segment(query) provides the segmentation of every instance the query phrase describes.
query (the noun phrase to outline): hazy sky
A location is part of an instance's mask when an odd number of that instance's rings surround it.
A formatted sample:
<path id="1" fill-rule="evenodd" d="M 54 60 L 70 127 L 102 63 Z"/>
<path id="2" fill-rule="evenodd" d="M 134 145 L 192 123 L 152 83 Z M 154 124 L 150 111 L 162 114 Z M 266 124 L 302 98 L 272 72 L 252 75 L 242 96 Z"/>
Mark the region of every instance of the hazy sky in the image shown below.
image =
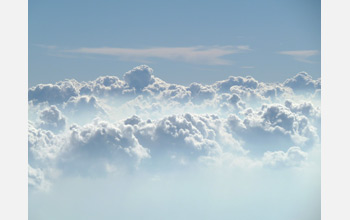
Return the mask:
<path id="1" fill-rule="evenodd" d="M 282 1 L 278 0 L 214 1 L 99 1 L 78 0 L 74 1 L 38 1 L 29 1 L 29 86 L 41 83 L 53 82 L 67 78 L 74 78 L 78 80 L 92 80 L 101 75 L 115 75 L 120 76 L 137 65 L 146 64 L 154 68 L 156 76 L 173 83 L 188 84 L 192 82 L 211 83 L 231 75 L 250 75 L 259 80 L 268 81 L 281 81 L 301 71 L 305 71 L 315 78 L 320 77 L 320 0 L 296 0 Z"/>

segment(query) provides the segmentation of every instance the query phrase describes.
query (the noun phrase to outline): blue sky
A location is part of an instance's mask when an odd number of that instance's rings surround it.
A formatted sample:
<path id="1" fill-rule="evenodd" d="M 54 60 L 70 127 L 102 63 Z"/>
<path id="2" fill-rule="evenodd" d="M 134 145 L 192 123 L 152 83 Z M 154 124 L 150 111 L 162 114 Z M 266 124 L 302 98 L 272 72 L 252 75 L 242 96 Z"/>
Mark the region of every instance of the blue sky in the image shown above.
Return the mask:
<path id="1" fill-rule="evenodd" d="M 280 1 L 276 0 L 218 1 L 80 1 L 38 1 L 29 1 L 29 86 L 71 78 L 79 80 L 92 80 L 101 75 L 116 75 L 120 77 L 127 71 L 140 64 L 146 64 L 152 67 L 155 75 L 168 82 L 188 85 L 192 82 L 210 83 L 227 78 L 230 75 L 250 75 L 259 80 L 268 81 L 281 81 L 301 71 L 305 71 L 315 78 L 320 77 L 320 1 L 314 0 L 306 1 L 302 0 Z"/>

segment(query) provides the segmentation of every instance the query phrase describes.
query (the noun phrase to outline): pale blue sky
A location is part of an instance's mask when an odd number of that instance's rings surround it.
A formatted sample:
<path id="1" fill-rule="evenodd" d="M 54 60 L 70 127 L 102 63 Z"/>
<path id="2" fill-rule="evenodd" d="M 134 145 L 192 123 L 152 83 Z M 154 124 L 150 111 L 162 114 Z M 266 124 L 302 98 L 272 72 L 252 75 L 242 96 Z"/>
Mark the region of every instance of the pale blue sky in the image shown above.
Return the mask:
<path id="1" fill-rule="evenodd" d="M 230 75 L 250 75 L 261 81 L 283 81 L 301 71 L 305 71 L 317 79 L 320 75 L 320 0 L 296 0 L 282 1 L 278 0 L 212 1 L 89 1 L 68 1 L 64 0 L 58 1 L 37 0 L 29 2 L 29 86 L 41 83 L 55 82 L 67 78 L 74 78 L 78 80 L 92 80 L 101 75 L 121 75 L 136 66 L 142 64 L 147 64 L 155 70 L 154 74 L 167 82 L 186 84 L 193 82 L 209 83 L 226 78 Z M 100 49 L 105 47 L 110 49 Z"/>

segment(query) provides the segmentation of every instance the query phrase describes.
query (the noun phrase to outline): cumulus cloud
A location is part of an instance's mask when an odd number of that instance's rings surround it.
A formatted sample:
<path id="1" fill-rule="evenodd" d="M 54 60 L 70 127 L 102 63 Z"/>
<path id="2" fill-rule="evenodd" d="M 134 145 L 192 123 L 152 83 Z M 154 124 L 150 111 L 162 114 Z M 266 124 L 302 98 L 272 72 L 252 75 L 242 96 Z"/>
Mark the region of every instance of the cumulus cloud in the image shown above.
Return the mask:
<path id="1" fill-rule="evenodd" d="M 308 154 L 300 149 L 300 147 L 299 147 L 293 146 L 295 147 L 291 147 L 285 152 L 281 151 L 277 151 L 273 152 L 269 151 L 265 152 L 263 158 L 263 163 L 265 166 L 278 168 L 289 167 L 295 167 L 299 166 L 304 162 L 306 161 L 307 157 Z"/>
<path id="2" fill-rule="evenodd" d="M 142 49 L 122 48 L 111 48 L 107 47 L 97 48 L 82 48 L 71 50 L 66 50 L 65 52 L 77 53 L 86 54 L 92 54 L 105 55 L 116 56 L 124 60 L 144 61 L 145 59 L 152 58 L 157 58 L 194 63 L 209 65 L 227 65 L 232 63 L 231 61 L 221 57 L 228 55 L 234 54 L 250 50 L 249 46 L 243 45 L 238 47 L 230 46 L 219 46 L 207 47 L 203 46 L 189 47 L 162 47 Z"/>
<path id="3" fill-rule="evenodd" d="M 284 86 L 292 88 L 294 92 L 316 92 L 314 91 L 321 88 L 321 83 L 320 79 L 314 80 L 310 75 L 305 72 L 300 72 L 295 76 L 291 78 L 286 80 L 283 84 Z"/>
<path id="4" fill-rule="evenodd" d="M 145 65 L 141 65 L 141 66 L 136 67 L 129 71 L 124 74 L 124 78 L 126 83 L 132 88 L 135 88 L 137 92 L 138 91 L 142 90 L 145 87 L 154 82 L 153 75 L 152 77 L 153 69 Z"/>
<path id="5" fill-rule="evenodd" d="M 228 109 L 234 99 L 226 99 L 234 94 L 240 97 L 241 101 L 240 105 L 234 107 L 237 109 L 244 104 L 249 102 L 256 107 L 266 102 L 279 102 L 284 100 L 286 96 L 293 96 L 293 92 L 302 95 L 306 95 L 305 91 L 312 93 L 316 93 L 321 88 L 320 79 L 314 80 L 306 73 L 300 73 L 292 78 L 286 80 L 283 84 L 277 83 L 267 83 L 259 82 L 252 77 L 230 76 L 228 79 L 216 82 L 210 85 L 203 85 L 199 83 L 193 83 L 188 86 L 167 83 L 153 75 L 153 69 L 145 65 L 141 65 L 131 70 L 124 74 L 124 81 L 115 76 L 104 76 L 88 82 L 78 82 L 74 80 L 68 80 L 52 84 L 40 84 L 29 89 L 29 100 L 35 104 L 44 103 L 56 103 L 56 105 L 71 105 L 79 100 L 84 100 L 88 101 L 86 97 L 82 98 L 84 96 L 95 97 L 90 100 L 96 100 L 96 104 L 101 99 L 107 99 L 109 104 L 121 105 L 131 100 L 138 99 L 141 94 L 143 98 L 152 97 L 152 104 L 172 101 L 177 102 L 182 104 L 191 103 L 195 105 L 214 105 L 219 104 L 224 109 Z"/>
<path id="6" fill-rule="evenodd" d="M 230 76 L 228 79 L 221 81 L 216 82 L 214 85 L 220 92 L 225 92 L 229 91 L 232 86 L 241 86 L 247 88 L 253 89 L 257 88 L 259 84 L 257 80 L 256 81 L 253 77 L 247 76 L 249 77 L 242 77 Z"/>
<path id="7" fill-rule="evenodd" d="M 31 101 L 38 103 L 39 102 L 47 102 L 50 104 L 62 103 L 66 101 L 71 97 L 77 96 L 79 95 L 79 91 L 77 91 L 76 87 L 77 81 L 73 80 L 65 80 L 67 81 L 62 81 L 55 84 L 40 84 L 29 89 L 28 96 L 28 100 Z"/>
<path id="8" fill-rule="evenodd" d="M 234 136 L 235 137 L 245 142 L 244 146 L 253 154 L 260 155 L 264 153 L 265 151 L 273 149 L 284 149 L 288 146 L 295 144 L 298 144 L 307 148 L 309 146 L 318 141 L 317 129 L 313 126 L 305 115 L 293 112 L 285 106 L 278 104 L 271 105 L 263 105 L 259 111 L 254 111 L 251 109 L 246 109 L 244 119 L 239 118 L 237 115 L 230 115 L 227 120 L 228 122 L 228 126 L 231 130 Z"/>
<path id="9" fill-rule="evenodd" d="M 46 191 L 49 190 L 50 186 L 50 182 L 49 182 L 46 180 L 44 172 L 39 168 L 36 169 L 28 165 L 28 186 L 38 190 Z"/>
<path id="10" fill-rule="evenodd" d="M 301 166 L 308 161 L 307 153 L 320 142 L 320 104 L 316 95 L 321 90 L 321 79 L 314 79 L 306 73 L 300 73 L 282 83 L 264 83 L 251 77 L 231 76 L 226 79 L 207 85 L 194 82 L 187 86 L 168 83 L 156 77 L 153 70 L 144 64 L 125 73 L 121 80 L 116 76 L 102 76 L 87 82 L 79 82 L 73 79 L 51 84 L 40 84 L 29 89 L 30 119 L 28 130 L 29 163 L 36 168 L 31 171 L 33 176 L 32 185 L 40 186 L 41 178 L 51 182 L 48 170 L 59 170 L 64 175 L 79 175 L 87 176 L 106 175 L 124 170 L 136 172 L 142 168 L 152 172 L 157 170 L 196 166 L 260 167 L 286 167 Z"/>
<path id="11" fill-rule="evenodd" d="M 93 123 L 87 124 L 83 126 L 73 125 L 63 134 L 55 134 L 45 130 L 37 129 L 30 127 L 29 150 L 32 156 L 29 161 L 44 161 L 51 160 L 52 164 L 64 170 L 64 173 L 77 173 L 89 175 L 106 172 L 106 163 L 109 167 L 114 166 L 121 166 L 128 169 L 137 167 L 141 163 L 146 163 L 148 167 L 153 167 L 160 163 L 165 167 L 172 164 L 167 163 L 173 158 L 179 158 L 178 162 L 185 161 L 192 163 L 198 162 L 199 158 L 203 156 L 208 157 L 216 157 L 225 152 L 235 153 L 242 156 L 245 152 L 240 145 L 227 131 L 224 127 L 223 121 L 214 115 L 196 115 L 186 114 L 184 115 L 173 115 L 160 120 L 150 121 L 152 120 L 143 121 L 139 117 L 135 116 L 118 123 L 112 123 L 96 119 Z"/>
<path id="12" fill-rule="evenodd" d="M 210 155 L 215 156 L 221 154 L 223 150 L 232 151 L 240 154 L 244 152 L 239 143 L 228 134 L 224 127 L 222 120 L 215 115 L 207 115 L 186 114 L 182 115 L 175 115 L 163 118 L 163 119 L 152 123 L 148 123 L 144 126 L 140 127 L 137 137 L 140 138 L 140 143 L 150 147 L 152 153 L 152 149 L 154 149 L 155 153 L 162 152 L 169 156 L 173 154 L 181 156 L 192 160 L 196 160 L 201 156 L 206 156 Z"/>
<path id="13" fill-rule="evenodd" d="M 126 82 L 122 80 L 115 76 L 102 76 L 100 77 L 99 77 L 95 80 L 83 83 L 80 83 L 83 85 L 81 85 L 79 90 L 81 95 L 94 95 L 98 97 L 111 96 L 119 95 L 125 93 L 123 92 L 127 86 Z"/>
<path id="14" fill-rule="evenodd" d="M 40 123 L 40 127 L 44 128 L 43 129 L 55 131 L 59 131 L 64 129 L 66 124 L 66 119 L 62 114 L 60 110 L 54 105 L 49 106 L 51 107 L 45 109 L 42 111 L 41 111 L 39 116 L 41 121 Z"/>
<path id="15" fill-rule="evenodd" d="M 117 125 L 99 120 L 95 120 L 93 123 L 82 126 L 72 125 L 68 133 L 69 141 L 64 148 L 60 156 L 59 161 L 60 166 L 69 173 L 83 173 L 87 175 L 103 173 L 107 171 L 106 167 L 107 163 L 109 167 L 113 165 L 135 167 L 143 160 L 150 157 L 149 150 L 140 145 L 138 141 L 135 137 L 133 127 L 129 125 L 119 124 Z"/>
<path id="16" fill-rule="evenodd" d="M 76 97 L 72 97 L 65 103 L 64 104 L 63 108 L 71 113 L 75 114 L 79 114 L 90 113 L 90 114 L 105 113 L 105 111 L 99 102 L 96 97 L 83 95 L 83 96 Z"/>
<path id="17" fill-rule="evenodd" d="M 133 115 L 131 118 L 127 118 L 124 122 L 125 125 L 136 125 L 140 123 L 141 121 L 141 120 L 137 115 Z"/>
<path id="18" fill-rule="evenodd" d="M 59 140 L 56 135 L 52 132 L 51 131 L 38 128 L 35 127 L 34 123 L 30 122 L 29 121 L 28 130 L 28 147 L 29 161 L 42 160 L 46 160 L 55 159 L 61 147 L 64 140 Z"/>

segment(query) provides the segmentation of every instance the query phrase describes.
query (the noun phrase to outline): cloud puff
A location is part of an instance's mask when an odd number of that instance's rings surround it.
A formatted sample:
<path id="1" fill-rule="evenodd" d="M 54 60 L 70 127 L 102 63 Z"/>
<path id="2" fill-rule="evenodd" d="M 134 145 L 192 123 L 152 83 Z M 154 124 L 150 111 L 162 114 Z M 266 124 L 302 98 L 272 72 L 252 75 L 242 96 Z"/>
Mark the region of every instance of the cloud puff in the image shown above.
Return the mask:
<path id="1" fill-rule="evenodd" d="M 145 65 L 141 65 L 141 66 L 136 67 L 129 71 L 124 74 L 124 78 L 126 83 L 131 87 L 136 89 L 136 91 L 140 91 L 141 90 L 145 87 L 154 82 L 153 75 L 152 77 L 153 69 Z"/>
<path id="2" fill-rule="evenodd" d="M 216 91 L 210 86 L 203 86 L 202 84 L 196 83 L 191 83 L 188 89 L 191 93 L 191 101 L 195 103 L 200 103 L 205 100 L 208 99 L 213 99 L 216 93 Z"/>
<path id="3" fill-rule="evenodd" d="M 68 142 L 62 144 L 61 150 L 58 154 L 56 161 L 60 169 L 63 169 L 66 174 L 100 175 L 110 171 L 106 167 L 120 166 L 128 168 L 135 168 L 142 160 L 150 157 L 149 150 L 141 146 L 135 137 L 133 127 L 129 125 L 108 123 L 100 120 L 95 120 L 93 123 L 82 126 L 72 125 L 69 130 L 65 135 Z"/>
<path id="4" fill-rule="evenodd" d="M 320 110 L 319 106 L 317 109 L 311 102 L 305 102 L 298 104 L 294 103 L 290 100 L 286 100 L 285 102 L 285 106 L 289 108 L 292 112 L 297 113 L 299 113 L 308 117 L 308 119 L 311 119 L 316 118 L 320 119 Z"/>
<path id="5" fill-rule="evenodd" d="M 36 169 L 28 165 L 28 186 L 39 190 L 45 191 L 49 190 L 50 186 L 50 182 L 47 181 L 45 177 L 44 172 L 39 168 Z"/>
<path id="6" fill-rule="evenodd" d="M 216 82 L 214 85 L 220 92 L 228 92 L 232 86 L 241 86 L 246 88 L 255 89 L 257 88 L 259 84 L 257 80 L 256 81 L 253 77 L 247 76 L 249 77 L 240 77 L 230 76 L 228 79 L 221 81 Z"/>
<path id="7" fill-rule="evenodd" d="M 29 89 L 28 96 L 28 100 L 36 103 L 41 102 L 47 102 L 50 104 L 62 103 L 66 101 L 71 97 L 78 96 L 79 92 L 76 88 L 77 81 L 73 80 L 67 80 L 65 81 L 59 82 L 55 84 L 40 84 Z"/>
<path id="8" fill-rule="evenodd" d="M 163 47 L 142 49 L 120 48 L 110 48 L 106 47 L 100 48 L 82 48 L 71 50 L 66 50 L 65 52 L 88 54 L 110 55 L 119 57 L 124 60 L 129 60 L 140 61 L 145 62 L 145 59 L 152 58 L 157 58 L 194 63 L 209 65 L 227 65 L 232 63 L 231 61 L 221 58 L 224 56 L 238 53 L 251 50 L 248 45 L 236 46 L 238 47 L 230 46 L 220 46 L 206 47 L 202 46 L 190 47 Z"/>
<path id="9" fill-rule="evenodd" d="M 269 151 L 265 152 L 263 158 L 263 163 L 265 166 L 278 168 L 289 167 L 294 167 L 299 166 L 304 162 L 306 161 L 307 157 L 308 154 L 300 149 L 300 147 L 299 147 L 293 146 L 295 147 L 291 147 L 285 152 L 281 151 L 277 151 L 273 152 Z"/>
<path id="10" fill-rule="evenodd" d="M 34 124 L 35 123 L 29 122 L 28 129 L 28 147 L 29 161 L 42 160 L 46 160 L 55 159 L 57 155 L 60 150 L 63 141 L 58 139 L 56 135 L 52 132 L 48 130 L 44 130 L 40 128 L 36 128 Z"/>
<path id="11" fill-rule="evenodd" d="M 44 128 L 43 129 L 55 131 L 59 131 L 64 129 L 66 124 L 66 119 L 55 105 L 51 105 L 50 107 L 45 109 L 42 111 L 41 111 L 39 116 L 41 121 L 40 123 L 40 127 Z"/>
<path id="12" fill-rule="evenodd" d="M 236 115 L 230 115 L 227 120 L 228 125 L 235 137 L 244 141 L 244 145 L 253 154 L 260 155 L 264 153 L 265 151 L 275 149 L 284 149 L 288 146 L 295 144 L 298 144 L 305 147 L 309 146 L 318 141 L 317 129 L 313 126 L 305 115 L 293 112 L 285 106 L 277 104 L 271 105 L 263 105 L 259 111 L 254 111 L 248 108 L 245 112 L 245 118 L 241 119 Z"/>
<path id="13" fill-rule="evenodd" d="M 321 83 L 320 79 L 316 80 L 313 80 L 311 76 L 305 72 L 300 72 L 295 76 L 291 78 L 286 80 L 283 84 L 284 86 L 292 88 L 294 92 L 316 92 L 314 91 L 321 88 Z"/>
<path id="14" fill-rule="evenodd" d="M 132 117 L 125 120 L 124 123 L 126 125 L 136 125 L 140 123 L 141 121 L 141 120 L 137 115 L 133 115 Z"/>
<path id="15" fill-rule="evenodd" d="M 151 149 L 155 149 L 155 153 L 162 152 L 170 156 L 170 154 L 179 154 L 183 157 L 198 159 L 199 156 L 206 156 L 210 155 L 214 156 L 220 154 L 225 148 L 236 152 L 243 153 L 244 151 L 240 146 L 238 142 L 231 137 L 224 128 L 223 123 L 216 115 L 211 115 L 183 114 L 185 115 L 175 115 L 166 117 L 161 120 L 149 123 L 144 126 L 139 127 L 138 137 L 140 138 L 140 142 Z"/>
<path id="16" fill-rule="evenodd" d="M 64 104 L 63 108 L 71 113 L 76 114 L 84 114 L 88 113 L 90 114 L 105 113 L 105 111 L 101 105 L 100 104 L 96 97 L 83 95 L 83 96 L 76 97 L 72 97 L 65 103 Z"/>
<path id="17" fill-rule="evenodd" d="M 95 80 L 83 83 L 80 87 L 80 94 L 83 95 L 94 95 L 98 97 L 109 96 L 117 95 L 122 94 L 124 89 L 127 87 L 127 83 L 125 81 L 121 80 L 116 76 L 103 76 L 99 77 Z"/>

